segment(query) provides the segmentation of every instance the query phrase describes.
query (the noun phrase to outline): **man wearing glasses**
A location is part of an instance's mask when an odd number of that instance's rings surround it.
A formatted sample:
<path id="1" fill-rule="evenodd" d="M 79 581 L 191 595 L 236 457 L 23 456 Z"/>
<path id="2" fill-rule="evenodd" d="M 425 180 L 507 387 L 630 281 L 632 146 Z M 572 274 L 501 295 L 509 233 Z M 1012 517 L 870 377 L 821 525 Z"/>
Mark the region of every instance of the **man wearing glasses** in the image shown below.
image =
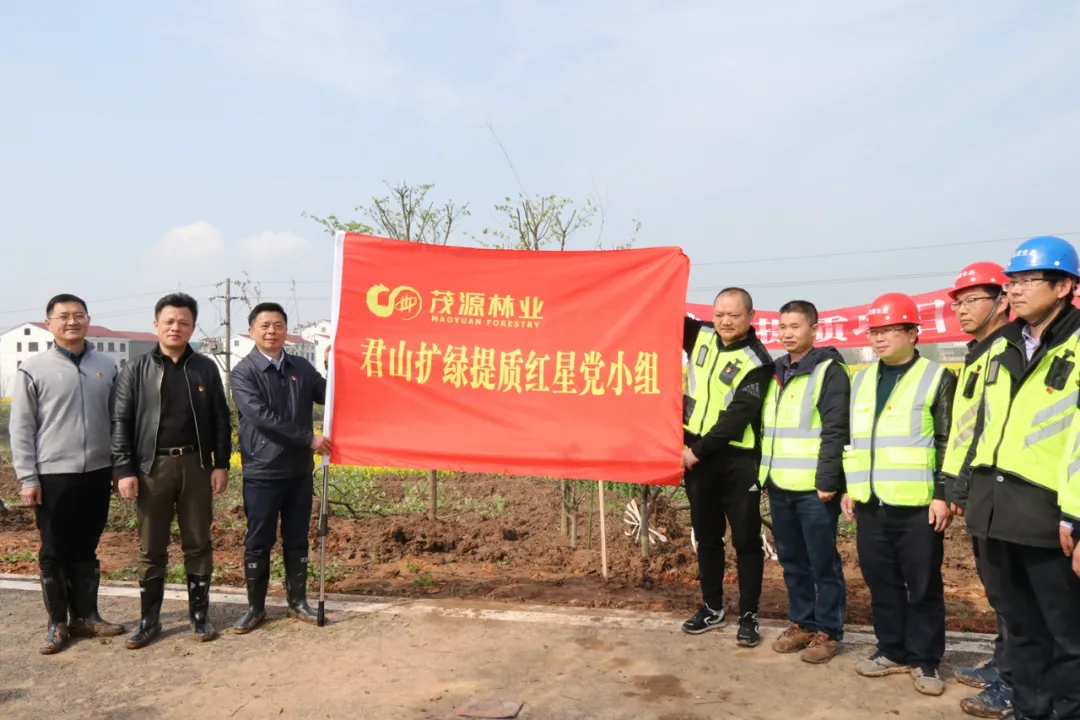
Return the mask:
<path id="1" fill-rule="evenodd" d="M 1063 519 L 1058 492 L 1062 480 L 1061 463 L 1073 450 L 1066 441 L 1080 395 L 1080 313 L 1072 304 L 1080 269 L 1077 252 L 1068 242 L 1056 237 L 1036 237 L 1019 245 L 1005 271 L 1008 300 L 1017 319 L 1006 326 L 991 348 L 983 401 L 977 417 L 966 520 L 969 532 L 979 542 L 982 577 L 989 599 L 1004 620 L 1016 718 L 1080 719 L 1080 579 L 1070 568 L 1077 535 L 1071 523 Z"/>
<path id="2" fill-rule="evenodd" d="M 34 508 L 41 541 L 39 556 L 40 579 L 48 618 L 47 636 L 39 652 L 50 655 L 63 649 L 69 637 L 112 636 L 125 632 L 123 626 L 104 621 L 98 613 L 97 600 L 100 567 L 95 553 L 108 516 L 113 477 L 109 431 L 116 363 L 109 356 L 97 352 L 85 339 L 90 329 L 86 303 L 75 295 L 63 294 L 51 298 L 46 307 L 46 322 L 55 339 L 48 351 L 33 355 L 20 365 L 11 395 L 10 433 L 14 468 L 21 483 L 23 500 Z"/>
<path id="3" fill-rule="evenodd" d="M 941 470 L 948 440 L 956 379 L 950 371 L 920 355 L 916 347 L 919 333 L 919 311 L 913 299 L 901 293 L 888 293 L 876 299 L 869 309 L 867 334 L 880 361 L 854 374 L 851 387 L 851 444 L 843 463 L 848 488 L 840 503 L 848 519 L 858 523 L 857 548 L 860 566 L 870 592 L 877 651 L 856 665 L 856 673 L 870 678 L 910 672 L 917 692 L 940 696 L 946 688 L 938 670 L 945 648 L 945 610 L 942 572 L 944 531 L 951 522 Z"/>
<path id="4" fill-rule="evenodd" d="M 972 337 L 954 396 L 952 426 L 943 471 L 949 478 L 945 489 L 953 515 L 964 516 L 967 499 L 975 423 L 982 400 L 991 348 L 1008 322 L 1009 308 L 1004 289 L 1006 279 L 1003 267 L 991 262 L 977 262 L 967 266 L 960 272 L 948 294 L 952 300 L 952 307 L 963 330 Z M 960 706 L 966 713 L 980 717 L 1001 717 L 1011 706 L 1010 674 L 1004 645 L 1006 633 L 1000 614 L 997 619 L 998 633 L 996 638 L 994 656 L 979 666 L 956 669 L 957 681 L 982 690 L 978 695 L 962 699 Z M 973 547 L 977 570 L 981 571 L 979 542 L 973 538 Z"/>

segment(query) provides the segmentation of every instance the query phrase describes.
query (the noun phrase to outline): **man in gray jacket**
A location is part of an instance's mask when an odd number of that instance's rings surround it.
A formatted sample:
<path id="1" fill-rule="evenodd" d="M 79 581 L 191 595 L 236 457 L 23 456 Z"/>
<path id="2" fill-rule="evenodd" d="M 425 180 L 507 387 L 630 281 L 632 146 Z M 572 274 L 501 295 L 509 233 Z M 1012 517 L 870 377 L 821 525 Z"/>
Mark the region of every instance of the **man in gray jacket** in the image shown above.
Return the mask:
<path id="1" fill-rule="evenodd" d="M 29 357 L 19 368 L 11 395 L 10 431 L 13 462 L 25 502 L 34 507 L 41 540 L 39 555 L 40 577 L 49 623 L 41 654 L 53 654 L 64 648 L 69 637 L 112 636 L 125 632 L 123 626 L 104 621 L 98 613 L 97 598 L 100 567 L 95 553 L 108 516 L 113 478 L 110 443 L 110 423 L 114 381 L 118 372 L 114 361 L 85 342 L 90 320 L 84 300 L 64 293 L 49 300 L 46 310 L 46 322 L 55 339 L 46 351 Z"/>

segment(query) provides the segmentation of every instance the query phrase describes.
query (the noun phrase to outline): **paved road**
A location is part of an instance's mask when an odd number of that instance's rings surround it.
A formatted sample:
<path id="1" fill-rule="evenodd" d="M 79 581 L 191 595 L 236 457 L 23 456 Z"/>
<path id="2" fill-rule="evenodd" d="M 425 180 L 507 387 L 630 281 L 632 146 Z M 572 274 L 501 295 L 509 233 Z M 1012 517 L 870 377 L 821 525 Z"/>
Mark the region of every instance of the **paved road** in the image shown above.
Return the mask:
<path id="1" fill-rule="evenodd" d="M 583 611 L 472 603 L 399 601 L 336 607 L 329 624 L 320 629 L 285 619 L 283 608 L 272 607 L 270 623 L 247 637 L 224 635 L 216 643 L 194 643 L 186 625 L 186 602 L 170 599 L 165 605 L 163 637 L 143 651 L 126 651 L 120 639 L 78 641 L 59 656 L 42 656 L 36 651 L 45 627 L 40 593 L 25 581 L 0 580 L 0 718 L 140 718 L 404 718 L 417 719 L 451 718 L 473 697 L 522 701 L 522 719 L 628 718 L 769 720 L 791 716 L 837 720 L 891 718 L 927 720 L 964 717 L 957 706 L 966 689 L 951 681 L 943 698 L 917 695 L 907 675 L 868 681 L 853 674 L 852 666 L 869 648 L 857 645 L 825 667 L 810 666 L 762 647 L 737 649 L 731 628 L 697 638 L 679 633 L 678 618 L 648 613 Z M 107 618 L 133 624 L 138 615 L 134 588 L 109 588 L 100 605 Z M 218 594 L 211 615 L 223 627 L 241 614 L 240 597 Z M 952 653 L 951 660 L 972 660 Z"/>

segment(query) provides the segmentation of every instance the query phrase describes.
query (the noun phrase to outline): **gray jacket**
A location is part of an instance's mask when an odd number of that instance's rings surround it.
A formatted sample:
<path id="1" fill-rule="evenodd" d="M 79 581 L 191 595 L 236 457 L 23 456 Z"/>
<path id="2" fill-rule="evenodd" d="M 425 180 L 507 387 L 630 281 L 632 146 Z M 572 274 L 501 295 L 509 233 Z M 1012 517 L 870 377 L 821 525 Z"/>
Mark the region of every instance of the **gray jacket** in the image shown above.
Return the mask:
<path id="1" fill-rule="evenodd" d="M 79 364 L 61 349 L 54 347 L 23 362 L 18 372 L 12 389 L 9 427 L 14 468 L 24 490 L 40 486 L 39 475 L 84 473 L 112 466 L 110 435 L 113 392 L 117 371 L 115 360 L 94 350 L 88 342 Z"/>

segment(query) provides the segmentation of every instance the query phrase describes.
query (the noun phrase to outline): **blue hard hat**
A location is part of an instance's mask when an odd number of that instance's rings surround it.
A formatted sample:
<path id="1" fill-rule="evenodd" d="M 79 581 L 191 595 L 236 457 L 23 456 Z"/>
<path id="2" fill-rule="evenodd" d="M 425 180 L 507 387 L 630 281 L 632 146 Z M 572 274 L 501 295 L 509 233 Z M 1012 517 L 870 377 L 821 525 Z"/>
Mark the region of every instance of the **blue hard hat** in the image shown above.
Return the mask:
<path id="1" fill-rule="evenodd" d="M 1005 271 L 1006 275 L 1027 271 L 1046 270 L 1062 271 L 1080 279 L 1080 259 L 1072 244 L 1061 238 L 1053 236 L 1039 236 L 1025 241 L 1017 247 Z"/>

